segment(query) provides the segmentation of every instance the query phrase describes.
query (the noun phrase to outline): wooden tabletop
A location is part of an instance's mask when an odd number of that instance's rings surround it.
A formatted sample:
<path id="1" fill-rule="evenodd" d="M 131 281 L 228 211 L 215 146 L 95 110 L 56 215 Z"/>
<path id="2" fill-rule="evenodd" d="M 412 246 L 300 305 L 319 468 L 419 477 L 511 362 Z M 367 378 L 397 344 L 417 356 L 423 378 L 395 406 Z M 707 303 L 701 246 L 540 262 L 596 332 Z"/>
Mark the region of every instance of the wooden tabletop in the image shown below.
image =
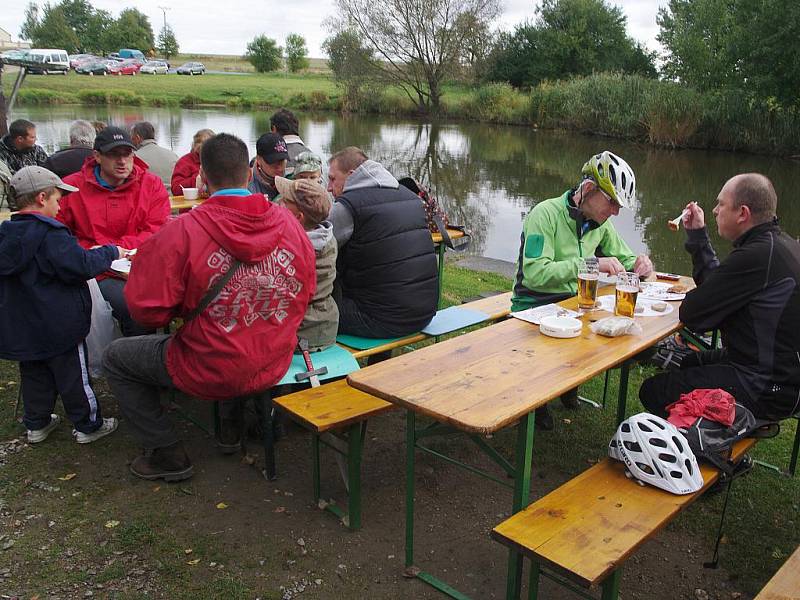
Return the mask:
<path id="1" fill-rule="evenodd" d="M 451 240 L 459 239 L 465 236 L 464 232 L 460 230 L 447 228 L 447 232 Z M 434 244 L 440 244 L 443 240 L 441 233 L 436 232 L 431 234 Z"/>
<path id="2" fill-rule="evenodd" d="M 351 386 L 469 432 L 488 434 L 503 428 L 559 395 L 619 364 L 679 329 L 678 302 L 671 302 L 674 309 L 670 314 L 656 317 L 636 317 L 636 322 L 644 329 L 642 335 L 608 338 L 591 333 L 588 322 L 610 315 L 602 311 L 594 311 L 582 317 L 584 327 L 580 337 L 568 339 L 551 338 L 540 334 L 538 326 L 514 318 L 385 361 L 351 374 L 348 379 Z M 568 308 L 576 308 L 577 298 L 572 298 L 561 303 Z M 613 292 L 613 288 L 604 288 L 599 293 Z"/>

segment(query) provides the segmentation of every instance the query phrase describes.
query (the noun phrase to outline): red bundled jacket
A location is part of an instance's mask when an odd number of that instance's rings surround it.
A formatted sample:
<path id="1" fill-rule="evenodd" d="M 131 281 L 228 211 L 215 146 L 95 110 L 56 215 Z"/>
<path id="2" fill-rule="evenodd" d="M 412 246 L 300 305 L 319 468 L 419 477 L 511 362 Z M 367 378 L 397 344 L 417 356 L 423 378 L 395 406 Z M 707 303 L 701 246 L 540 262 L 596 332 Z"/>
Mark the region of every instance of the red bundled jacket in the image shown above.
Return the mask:
<path id="1" fill-rule="evenodd" d="M 165 325 L 173 318 L 189 315 L 217 280 L 227 271 L 234 257 L 243 263 L 217 296 L 201 313 L 178 330 L 167 347 L 167 369 L 176 386 L 186 393 L 210 400 L 226 399 L 263 390 L 275 384 L 287 371 L 297 341 L 296 334 L 316 285 L 315 254 L 307 235 L 289 211 L 269 202 L 260 194 L 245 196 L 214 196 L 190 212 L 171 222 L 139 248 L 124 292 L 132 318 L 144 326 L 157 327 Z"/>
<path id="2" fill-rule="evenodd" d="M 179 158 L 173 170 L 170 187 L 173 195 L 182 195 L 183 191 L 181 187 L 192 188 L 196 188 L 196 178 L 199 172 L 201 166 L 199 153 L 190 152 Z"/>
<path id="3" fill-rule="evenodd" d="M 89 157 L 80 171 L 64 178 L 65 183 L 78 187 L 79 191 L 62 197 L 57 219 L 69 227 L 83 248 L 99 245 L 113 244 L 129 249 L 134 249 L 164 225 L 171 212 L 169 196 L 160 178 L 149 171 L 146 164 L 135 156 L 133 171 L 127 180 L 113 190 L 103 188 L 97 181 L 94 174 L 96 159 Z"/>

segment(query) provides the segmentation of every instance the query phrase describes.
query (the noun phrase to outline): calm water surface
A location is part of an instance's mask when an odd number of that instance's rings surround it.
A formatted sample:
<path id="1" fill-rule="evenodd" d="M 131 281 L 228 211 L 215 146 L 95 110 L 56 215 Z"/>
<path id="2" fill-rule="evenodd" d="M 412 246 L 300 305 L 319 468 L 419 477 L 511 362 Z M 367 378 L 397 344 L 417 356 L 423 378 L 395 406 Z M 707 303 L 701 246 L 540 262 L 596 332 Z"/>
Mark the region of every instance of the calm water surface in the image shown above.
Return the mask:
<path id="1" fill-rule="evenodd" d="M 786 159 L 710 151 L 668 151 L 617 140 L 566 133 L 540 132 L 529 128 L 465 123 L 432 124 L 385 117 L 314 115 L 299 115 L 301 136 L 309 147 L 326 157 L 346 146 L 355 145 L 363 148 L 370 157 L 382 163 L 399 178 L 408 174 L 431 184 L 453 222 L 466 224 L 473 235 L 472 254 L 510 261 L 516 261 L 522 218 L 536 202 L 559 195 L 577 183 L 581 166 L 592 153 L 609 148 L 629 161 L 637 176 L 637 205 L 633 211 L 623 210 L 613 222 L 634 251 L 650 253 L 658 270 L 689 273 L 691 263 L 683 248 L 684 233 L 670 233 L 665 221 L 678 215 L 688 201 L 695 200 L 703 206 L 714 229 L 711 211 L 723 182 L 736 173 L 758 171 L 770 176 L 779 195 L 779 213 L 783 227 L 794 236 L 800 235 L 800 205 L 794 197 L 800 183 L 800 162 Z M 11 116 L 37 122 L 39 141 L 49 153 L 68 143 L 68 126 L 73 119 L 101 120 L 124 126 L 145 119 L 155 124 L 158 142 L 181 155 L 189 151 L 193 134 L 202 128 L 233 133 L 244 139 L 253 155 L 257 138 L 269 129 L 269 112 L 234 112 L 223 109 L 165 109 L 138 107 L 22 107 Z M 714 237 L 718 254 L 726 255 L 731 245 Z"/>

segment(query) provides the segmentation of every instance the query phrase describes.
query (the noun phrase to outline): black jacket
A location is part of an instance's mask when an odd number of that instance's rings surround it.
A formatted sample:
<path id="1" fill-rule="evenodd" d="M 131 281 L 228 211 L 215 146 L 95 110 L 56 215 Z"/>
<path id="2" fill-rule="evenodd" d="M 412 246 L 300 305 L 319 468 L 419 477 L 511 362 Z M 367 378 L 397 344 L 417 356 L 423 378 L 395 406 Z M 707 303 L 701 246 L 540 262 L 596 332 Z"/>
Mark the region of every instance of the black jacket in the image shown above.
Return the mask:
<path id="1" fill-rule="evenodd" d="M 0 140 L 0 158 L 11 170 L 12 174 L 24 167 L 29 166 L 43 166 L 47 158 L 46 152 L 38 145 L 22 150 L 18 150 L 13 143 L 10 135 L 7 135 Z"/>
<path id="2" fill-rule="evenodd" d="M 347 243 L 340 248 L 337 263 L 337 279 L 343 295 L 354 300 L 360 310 L 382 325 L 387 335 L 400 336 L 417 332 L 428 324 L 435 314 L 438 300 L 438 269 L 433 245 L 422 204 L 417 196 L 401 185 L 399 188 L 375 187 L 349 190 L 336 199 L 347 207 L 353 218 L 353 233 Z"/>
<path id="3" fill-rule="evenodd" d="M 90 293 L 86 281 L 107 270 L 117 255 L 116 246 L 108 245 L 92 250 L 84 250 L 64 224 L 38 213 L 20 213 L 0 225 L 0 358 L 11 360 L 40 360 L 61 354 L 82 342 L 89 332 L 92 306 Z"/>
<path id="4" fill-rule="evenodd" d="M 93 152 L 92 148 L 80 146 L 76 146 L 63 149 L 49 156 L 43 166 L 56 174 L 62 178 L 73 173 L 80 171 L 87 157 L 92 156 Z"/>
<path id="5" fill-rule="evenodd" d="M 776 221 L 755 226 L 735 240 L 732 252 L 722 263 L 717 259 L 705 229 L 689 230 L 686 246 L 693 259 L 693 275 L 698 287 L 687 295 L 680 309 L 680 320 L 691 329 L 702 331 L 720 328 L 728 361 L 735 366 L 743 386 L 763 408 L 761 417 L 784 418 L 800 411 L 800 243 L 780 230 Z"/>

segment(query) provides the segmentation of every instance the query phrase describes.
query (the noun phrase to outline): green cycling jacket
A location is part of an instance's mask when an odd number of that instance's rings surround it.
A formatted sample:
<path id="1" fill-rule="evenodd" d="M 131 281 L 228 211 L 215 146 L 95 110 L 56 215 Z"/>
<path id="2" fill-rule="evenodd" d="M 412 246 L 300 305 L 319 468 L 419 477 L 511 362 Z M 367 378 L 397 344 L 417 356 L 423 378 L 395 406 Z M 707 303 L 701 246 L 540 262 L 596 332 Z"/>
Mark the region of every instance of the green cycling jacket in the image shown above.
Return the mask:
<path id="1" fill-rule="evenodd" d="M 562 196 L 542 201 L 532 208 L 524 221 L 512 299 L 512 312 L 565 299 L 577 294 L 577 274 L 583 258 L 594 256 L 599 249 L 602 256 L 618 258 L 627 270 L 632 270 L 636 257 L 625 241 L 621 238 L 609 219 L 601 225 L 591 221 L 582 222 L 580 214 L 570 203 L 572 191 L 567 191 Z"/>

